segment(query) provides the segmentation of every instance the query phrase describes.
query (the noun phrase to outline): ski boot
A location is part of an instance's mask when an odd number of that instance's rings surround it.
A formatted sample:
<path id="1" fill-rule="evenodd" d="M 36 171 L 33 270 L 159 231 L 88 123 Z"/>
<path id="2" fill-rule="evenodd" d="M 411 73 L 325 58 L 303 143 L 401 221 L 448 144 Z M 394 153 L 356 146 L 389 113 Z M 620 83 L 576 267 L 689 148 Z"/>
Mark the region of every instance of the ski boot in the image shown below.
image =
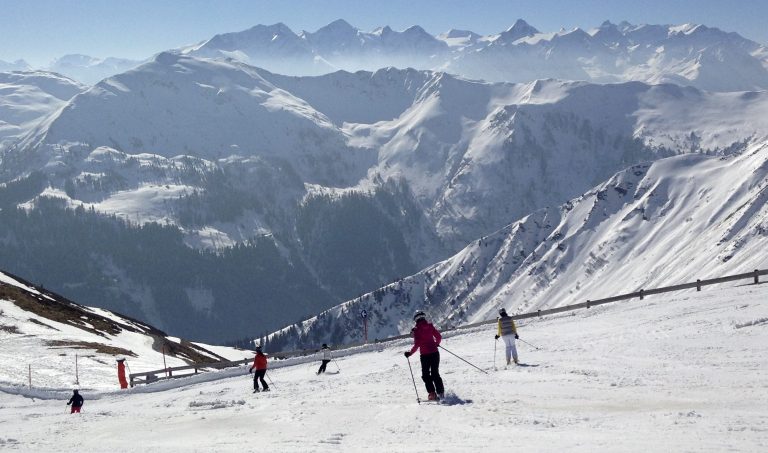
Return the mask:
<path id="1" fill-rule="evenodd" d="M 428 396 L 428 400 L 430 401 L 434 401 L 438 400 L 437 394 L 434 392 L 429 392 Z"/>
<path id="2" fill-rule="evenodd" d="M 257 393 L 261 390 L 258 389 L 255 389 L 254 388 L 253 393 Z"/>

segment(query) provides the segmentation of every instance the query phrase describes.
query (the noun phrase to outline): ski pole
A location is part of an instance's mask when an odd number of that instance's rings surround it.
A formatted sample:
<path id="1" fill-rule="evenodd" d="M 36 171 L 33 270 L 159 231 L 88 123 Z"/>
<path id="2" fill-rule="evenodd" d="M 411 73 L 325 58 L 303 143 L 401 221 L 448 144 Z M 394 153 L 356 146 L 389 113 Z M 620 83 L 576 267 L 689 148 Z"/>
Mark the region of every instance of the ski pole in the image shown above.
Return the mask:
<path id="1" fill-rule="evenodd" d="M 448 352 L 466 363 L 482 372 L 486 374 L 489 374 L 484 370 L 483 370 L 459 356 L 448 350 L 442 346 L 438 345 L 438 347 L 439 347 L 447 352 Z"/>
<path id="2" fill-rule="evenodd" d="M 332 359 L 334 363 L 337 367 L 337 368 L 340 373 L 340 368 L 337 363 L 335 359 Z"/>
<path id="3" fill-rule="evenodd" d="M 494 346 L 494 357 L 493 361 L 494 365 L 494 369 L 497 369 L 496 364 L 496 354 L 498 339 L 495 339 Z"/>
<path id="4" fill-rule="evenodd" d="M 526 341 L 518 338 L 518 340 L 529 345 L 530 346 L 536 349 L 536 350 L 540 350 L 542 348 L 537 347 Z"/>
<path id="5" fill-rule="evenodd" d="M 417 397 L 417 402 L 420 406 L 420 400 L 415 382 L 415 379 L 413 375 L 412 368 L 410 362 L 409 357 L 406 356 L 406 358 L 408 362 L 409 368 L 413 383 L 415 392 Z"/>
<path id="6" fill-rule="evenodd" d="M 270 383 L 270 386 L 271 384 L 273 388 L 274 387 L 274 383 L 273 382 L 267 373 L 268 372 L 265 372 L 265 376 L 266 376 Z"/>

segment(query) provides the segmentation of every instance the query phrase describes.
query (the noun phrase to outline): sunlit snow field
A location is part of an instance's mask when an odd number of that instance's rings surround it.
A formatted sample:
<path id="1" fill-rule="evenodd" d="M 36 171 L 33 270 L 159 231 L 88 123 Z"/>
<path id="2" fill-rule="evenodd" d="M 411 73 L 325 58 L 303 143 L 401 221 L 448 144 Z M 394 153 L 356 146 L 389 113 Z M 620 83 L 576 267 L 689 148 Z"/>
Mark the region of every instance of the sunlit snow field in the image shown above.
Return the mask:
<path id="1" fill-rule="evenodd" d="M 86 400 L 82 414 L 69 415 L 66 404 L 70 391 L 31 391 L 8 385 L 0 390 L 0 449 L 11 451 L 146 451 L 183 452 L 238 451 L 309 452 L 342 451 L 421 452 L 599 451 L 768 451 L 768 284 L 731 286 L 659 296 L 519 323 L 520 338 L 540 348 L 518 343 L 521 361 L 529 366 L 504 368 L 501 341 L 494 357 L 494 329 L 486 327 L 444 337 L 443 346 L 488 372 L 484 374 L 443 350 L 441 366 L 450 405 L 418 404 L 406 358 L 401 354 L 410 345 L 407 340 L 340 358 L 328 365 L 328 373 L 317 377 L 318 360 L 275 368 L 267 374 L 273 383 L 271 393 L 251 394 L 252 382 L 245 367 L 121 391 L 82 391 Z M 426 397 L 417 358 L 411 360 L 420 397 Z"/>

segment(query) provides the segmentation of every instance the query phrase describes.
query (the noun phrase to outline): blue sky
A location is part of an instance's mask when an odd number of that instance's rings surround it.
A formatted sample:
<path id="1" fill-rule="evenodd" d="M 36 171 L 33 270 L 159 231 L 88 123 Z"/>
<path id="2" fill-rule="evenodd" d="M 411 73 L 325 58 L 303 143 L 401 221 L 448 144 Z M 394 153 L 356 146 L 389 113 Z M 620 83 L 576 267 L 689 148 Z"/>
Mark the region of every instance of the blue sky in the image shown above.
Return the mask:
<path id="1" fill-rule="evenodd" d="M 244 30 L 254 25 L 282 22 L 297 32 L 303 30 L 313 31 L 340 17 L 363 30 L 370 30 L 386 24 L 399 31 L 417 23 L 434 35 L 455 28 L 472 30 L 482 34 L 496 33 L 509 27 L 520 17 L 544 32 L 576 27 L 593 28 L 607 19 L 617 23 L 625 19 L 633 23 L 676 24 L 693 22 L 737 32 L 760 43 L 768 43 L 768 0 L 740 0 L 732 2 L 721 0 L 640 0 L 634 1 L 612 0 L 476 0 L 472 1 L 438 0 L 246 0 L 0 0 L 0 60 L 11 61 L 22 58 L 37 66 L 46 64 L 54 58 L 71 53 L 80 53 L 98 57 L 110 56 L 142 59 L 160 51 L 204 40 L 218 33 Z"/>

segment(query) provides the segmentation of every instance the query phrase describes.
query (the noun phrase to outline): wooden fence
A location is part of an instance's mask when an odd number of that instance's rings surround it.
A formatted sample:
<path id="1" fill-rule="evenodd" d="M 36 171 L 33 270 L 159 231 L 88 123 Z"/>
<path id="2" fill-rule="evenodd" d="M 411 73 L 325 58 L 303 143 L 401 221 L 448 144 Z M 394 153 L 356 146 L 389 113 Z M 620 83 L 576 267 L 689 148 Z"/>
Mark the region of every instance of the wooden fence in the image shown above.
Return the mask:
<path id="1" fill-rule="evenodd" d="M 753 284 L 758 284 L 760 275 L 768 275 L 768 270 L 756 270 L 751 272 L 692 282 L 659 288 L 647 289 L 640 289 L 633 292 L 596 300 L 588 300 L 582 303 L 568 305 L 551 309 L 540 310 L 509 316 L 515 320 L 534 318 L 581 309 L 588 309 L 592 307 L 610 303 L 638 298 L 642 300 L 646 296 L 695 288 L 698 292 L 705 286 L 747 279 L 753 279 Z M 226 361 L 175 367 L 145 372 L 130 374 L 130 385 L 151 383 L 156 381 L 193 375 L 205 371 L 249 364 L 253 358 L 246 358 L 238 361 Z M 315 353 L 316 349 L 304 349 L 271 354 L 273 358 L 282 359 L 304 356 Z M 445 329 L 443 332 L 461 330 L 496 323 L 496 319 L 465 325 L 450 329 Z M 411 337 L 406 334 L 378 340 L 375 343 L 385 343 Z M 337 351 L 361 346 L 366 343 L 354 343 L 340 346 L 334 349 Z M 181 374 L 173 372 L 187 371 Z"/>

